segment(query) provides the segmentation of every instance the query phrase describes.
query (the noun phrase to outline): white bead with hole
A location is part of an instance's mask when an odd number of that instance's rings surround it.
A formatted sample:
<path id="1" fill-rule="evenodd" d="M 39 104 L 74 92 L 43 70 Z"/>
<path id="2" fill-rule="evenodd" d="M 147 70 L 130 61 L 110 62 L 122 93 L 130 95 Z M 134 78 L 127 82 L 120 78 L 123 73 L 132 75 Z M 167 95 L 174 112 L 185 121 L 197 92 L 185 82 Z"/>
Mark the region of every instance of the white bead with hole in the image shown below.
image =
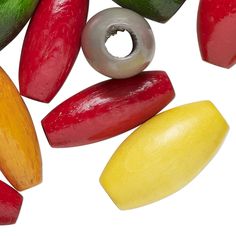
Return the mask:
<path id="1" fill-rule="evenodd" d="M 130 10 L 122 8 L 111 8 L 100 12 L 90 19 L 85 28 L 82 37 L 82 48 L 85 56 L 92 67 L 99 72 L 106 76 L 117 79 L 127 78 L 140 73 L 149 65 L 153 58 L 155 51 L 155 41 L 153 33 L 149 24 L 142 16 Z M 132 39 L 133 47 L 127 56 L 121 57 L 112 55 L 108 50 L 106 46 L 107 40 L 112 36 L 116 35 L 120 31 L 128 31 Z M 117 45 L 117 48 L 122 48 L 122 45 Z"/>

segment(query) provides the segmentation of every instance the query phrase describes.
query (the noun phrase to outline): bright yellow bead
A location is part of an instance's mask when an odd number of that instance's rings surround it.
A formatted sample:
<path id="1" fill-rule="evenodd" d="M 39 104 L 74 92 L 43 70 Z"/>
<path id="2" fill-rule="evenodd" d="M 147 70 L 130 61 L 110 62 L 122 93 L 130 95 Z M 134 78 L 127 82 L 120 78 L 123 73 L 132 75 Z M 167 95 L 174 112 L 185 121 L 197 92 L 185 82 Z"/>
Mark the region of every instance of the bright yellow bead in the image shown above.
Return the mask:
<path id="1" fill-rule="evenodd" d="M 33 123 L 29 113 L 19 93 L 10 79 L 4 71 L 0 67 L 0 169 L 5 176 L 14 187 L 18 190 L 24 190 L 34 186 L 40 183 L 42 179 L 42 169 L 41 156 L 38 142 Z"/>
<path id="2" fill-rule="evenodd" d="M 177 191 L 182 188 L 198 175 L 200 171 L 204 168 L 213 157 L 223 142 L 229 128 L 226 122 L 222 116 L 212 103 L 208 101 L 202 101 L 175 108 L 160 114 L 148 121 L 139 128 L 124 141 L 116 151 L 107 165 L 101 176 L 100 181 L 105 190 L 117 206 L 121 209 L 129 209 L 138 207 L 155 202 Z"/>

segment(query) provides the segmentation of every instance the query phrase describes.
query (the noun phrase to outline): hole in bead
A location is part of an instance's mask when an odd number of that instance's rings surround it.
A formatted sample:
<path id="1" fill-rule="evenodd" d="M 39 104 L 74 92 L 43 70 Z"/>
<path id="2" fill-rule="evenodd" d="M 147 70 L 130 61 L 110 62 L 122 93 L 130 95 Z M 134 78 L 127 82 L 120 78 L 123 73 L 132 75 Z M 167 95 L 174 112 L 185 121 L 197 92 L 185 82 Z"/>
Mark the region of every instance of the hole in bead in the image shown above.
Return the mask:
<path id="1" fill-rule="evenodd" d="M 128 56 L 133 52 L 135 44 L 134 46 L 134 44 L 133 39 L 131 35 L 128 31 L 124 30 L 119 30 L 120 29 L 110 32 L 110 35 L 108 35 L 106 43 L 106 47 L 108 51 L 111 55 L 119 58 L 123 58 Z"/>

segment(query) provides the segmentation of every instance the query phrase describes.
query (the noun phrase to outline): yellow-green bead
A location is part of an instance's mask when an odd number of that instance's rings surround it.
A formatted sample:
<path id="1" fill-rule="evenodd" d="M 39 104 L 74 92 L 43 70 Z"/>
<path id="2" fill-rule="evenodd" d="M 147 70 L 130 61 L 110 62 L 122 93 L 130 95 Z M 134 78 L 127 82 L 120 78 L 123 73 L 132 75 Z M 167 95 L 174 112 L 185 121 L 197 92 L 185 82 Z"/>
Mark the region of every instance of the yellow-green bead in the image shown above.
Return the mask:
<path id="1" fill-rule="evenodd" d="M 33 13 L 39 1 L 37 0 L 1 0 L 0 3 L 0 50 L 4 48 L 7 45 L 15 38 L 25 25 L 28 21 Z"/>

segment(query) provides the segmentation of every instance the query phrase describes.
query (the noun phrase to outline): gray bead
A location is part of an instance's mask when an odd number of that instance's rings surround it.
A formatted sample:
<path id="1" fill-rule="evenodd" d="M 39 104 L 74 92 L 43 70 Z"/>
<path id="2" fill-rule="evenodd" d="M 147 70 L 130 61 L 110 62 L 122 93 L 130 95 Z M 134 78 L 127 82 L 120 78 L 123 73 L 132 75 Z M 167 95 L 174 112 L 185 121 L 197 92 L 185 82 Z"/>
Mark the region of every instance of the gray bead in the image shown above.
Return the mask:
<path id="1" fill-rule="evenodd" d="M 155 50 L 155 41 L 153 33 L 147 21 L 140 15 L 130 10 L 122 8 L 111 8 L 100 12 L 90 19 L 85 28 L 82 37 L 82 47 L 84 54 L 91 66 L 99 72 L 109 77 L 118 79 L 131 77 L 143 71 L 149 64 L 153 58 Z M 116 57 L 110 54 L 106 48 L 105 44 L 109 37 L 117 33 L 117 31 L 123 31 L 125 30 L 130 33 L 133 43 L 133 48 L 131 53 L 125 57 Z"/>

